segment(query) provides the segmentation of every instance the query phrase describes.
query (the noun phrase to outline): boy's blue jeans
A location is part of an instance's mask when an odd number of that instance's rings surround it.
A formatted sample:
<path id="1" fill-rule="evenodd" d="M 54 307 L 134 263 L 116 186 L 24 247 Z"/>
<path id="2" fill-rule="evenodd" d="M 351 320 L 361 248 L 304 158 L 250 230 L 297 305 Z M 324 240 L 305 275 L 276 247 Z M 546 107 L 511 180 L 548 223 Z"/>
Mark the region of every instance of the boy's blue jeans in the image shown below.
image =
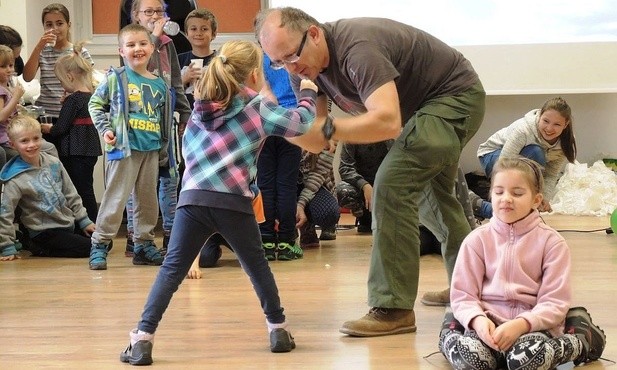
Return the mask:
<path id="1" fill-rule="evenodd" d="M 251 214 L 225 209 L 191 205 L 186 205 L 178 208 L 176 214 L 176 221 L 173 227 L 166 255 L 149 295 L 137 329 L 150 333 L 154 333 L 174 293 L 185 278 L 192 263 L 200 251 L 204 243 L 214 232 L 218 232 L 228 241 L 249 278 L 260 301 L 268 323 L 283 323 L 285 318 L 278 293 L 278 289 L 261 244 L 261 238 L 255 216 Z M 237 302 L 239 306 L 245 302 Z"/>

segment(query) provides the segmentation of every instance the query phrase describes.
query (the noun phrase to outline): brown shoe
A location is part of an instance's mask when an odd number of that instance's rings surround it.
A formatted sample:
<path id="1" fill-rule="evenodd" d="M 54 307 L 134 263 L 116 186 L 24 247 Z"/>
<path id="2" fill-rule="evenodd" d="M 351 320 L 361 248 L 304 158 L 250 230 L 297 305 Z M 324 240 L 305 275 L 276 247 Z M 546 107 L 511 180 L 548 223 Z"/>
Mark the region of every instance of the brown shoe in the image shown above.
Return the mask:
<path id="1" fill-rule="evenodd" d="M 422 297 L 421 301 L 424 305 L 431 306 L 446 306 L 450 304 L 450 288 L 445 289 L 445 290 L 437 292 L 426 292 Z"/>
<path id="2" fill-rule="evenodd" d="M 416 332 L 415 319 L 415 315 L 413 310 L 389 308 L 383 308 L 375 307 L 370 309 L 369 313 L 357 320 L 349 321 L 345 322 L 339 330 L 343 334 L 360 337 L 368 337 L 389 335 L 413 332 Z"/>

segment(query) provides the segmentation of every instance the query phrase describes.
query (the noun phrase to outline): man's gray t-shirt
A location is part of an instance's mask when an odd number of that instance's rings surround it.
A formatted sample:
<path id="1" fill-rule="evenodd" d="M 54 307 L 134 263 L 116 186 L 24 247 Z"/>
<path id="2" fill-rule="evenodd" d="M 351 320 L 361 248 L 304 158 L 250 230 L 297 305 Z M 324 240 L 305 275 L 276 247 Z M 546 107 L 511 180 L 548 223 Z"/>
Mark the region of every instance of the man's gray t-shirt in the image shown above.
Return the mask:
<path id="1" fill-rule="evenodd" d="M 398 90 L 403 124 L 406 123 L 423 103 L 434 98 L 453 95 L 465 91 L 478 81 L 478 77 L 471 64 L 461 53 L 426 32 L 402 23 L 382 18 L 353 18 L 322 24 L 328 45 L 330 58 L 328 68 L 320 73 L 316 81 L 319 89 L 329 97 L 345 112 L 354 115 L 366 112 L 363 102 L 378 88 L 388 82 L 394 80 Z M 294 87 L 299 86 L 299 76 L 294 76 Z"/>

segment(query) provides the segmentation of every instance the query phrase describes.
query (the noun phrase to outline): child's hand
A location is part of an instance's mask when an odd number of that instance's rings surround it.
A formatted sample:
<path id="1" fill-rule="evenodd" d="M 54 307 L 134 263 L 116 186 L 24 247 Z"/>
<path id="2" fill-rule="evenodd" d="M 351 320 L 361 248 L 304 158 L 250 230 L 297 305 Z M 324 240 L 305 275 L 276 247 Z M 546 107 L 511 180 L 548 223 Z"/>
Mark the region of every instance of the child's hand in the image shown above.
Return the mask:
<path id="1" fill-rule="evenodd" d="M 96 225 L 93 223 L 92 223 L 87 226 L 83 228 L 83 232 L 88 236 L 91 236 L 92 234 L 96 229 Z"/>
<path id="2" fill-rule="evenodd" d="M 53 32 L 55 31 L 53 29 L 49 29 L 45 31 L 43 35 L 40 39 L 37 44 L 37 48 L 38 47 L 42 49 L 48 44 L 55 44 L 57 37 Z"/>
<path id="3" fill-rule="evenodd" d="M 304 208 L 300 206 L 297 206 L 296 217 L 296 227 L 300 227 L 308 221 Z"/>
<path id="4" fill-rule="evenodd" d="M 60 102 L 61 104 L 65 102 L 64 101 L 66 98 L 67 97 L 71 94 L 70 93 L 69 94 L 66 90 L 60 99 Z"/>
<path id="5" fill-rule="evenodd" d="M 191 81 L 195 82 L 201 77 L 203 73 L 203 69 L 196 66 L 195 67 L 195 63 L 191 62 L 187 71 L 186 72 L 187 76 Z"/>
<path id="6" fill-rule="evenodd" d="M 545 199 L 544 198 L 538 208 L 539 211 L 542 212 L 552 212 L 552 208 L 548 200 Z"/>
<path id="7" fill-rule="evenodd" d="M 471 321 L 470 325 L 471 329 L 475 330 L 481 340 L 487 345 L 496 351 L 500 351 L 498 344 L 494 340 L 492 336 L 495 330 L 496 326 L 491 320 L 484 316 L 477 316 Z"/>
<path id="8" fill-rule="evenodd" d="M 164 33 L 163 28 L 164 24 L 170 19 L 167 17 L 163 17 L 154 22 L 150 22 L 147 27 L 151 30 L 152 34 L 158 38 L 159 37 Z"/>
<path id="9" fill-rule="evenodd" d="M 300 90 L 306 89 L 310 89 L 316 92 L 318 91 L 318 89 L 317 85 L 310 80 L 308 79 L 303 79 L 302 81 L 301 79 Z"/>
<path id="10" fill-rule="evenodd" d="M 372 209 L 372 199 L 373 187 L 368 183 L 362 187 L 365 202 L 365 206 L 370 212 Z"/>
<path id="11" fill-rule="evenodd" d="M 201 270 L 200 271 L 198 260 L 199 262 L 199 254 L 198 256 L 193 262 L 187 274 L 187 279 L 201 279 L 202 275 Z"/>
<path id="12" fill-rule="evenodd" d="M 106 144 L 113 145 L 115 145 L 116 141 L 115 133 L 112 131 L 109 130 L 104 133 L 103 138 Z"/>
<path id="13" fill-rule="evenodd" d="M 524 334 L 528 332 L 529 327 L 526 320 L 520 318 L 508 321 L 498 326 L 494 331 L 492 337 L 495 342 L 498 346 L 501 351 L 505 351 L 511 348 L 519 337 Z"/>
<path id="14" fill-rule="evenodd" d="M 18 255 L 16 254 L 14 255 L 4 256 L 0 256 L 0 261 L 10 261 L 22 258 Z"/>
<path id="15" fill-rule="evenodd" d="M 53 125 L 51 124 L 45 123 L 41 123 L 41 132 L 45 134 L 49 134 L 51 129 Z"/>
<path id="16" fill-rule="evenodd" d="M 12 95 L 15 100 L 16 98 L 18 102 L 24 94 L 25 92 L 25 91 L 24 87 L 21 84 L 17 83 L 11 90 Z"/>

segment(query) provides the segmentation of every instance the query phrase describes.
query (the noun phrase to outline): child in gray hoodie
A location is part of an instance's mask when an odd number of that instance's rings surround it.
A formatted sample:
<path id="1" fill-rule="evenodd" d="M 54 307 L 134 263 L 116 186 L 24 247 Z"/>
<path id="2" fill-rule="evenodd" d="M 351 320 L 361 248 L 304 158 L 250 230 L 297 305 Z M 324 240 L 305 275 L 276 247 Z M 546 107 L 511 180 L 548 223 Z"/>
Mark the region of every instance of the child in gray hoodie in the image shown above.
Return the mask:
<path id="1" fill-rule="evenodd" d="M 30 250 L 35 256 L 58 257 L 89 257 L 91 245 L 89 235 L 95 230 L 95 226 L 90 219 L 74 186 L 59 159 L 41 151 L 42 136 L 39 122 L 30 117 L 19 115 L 11 121 L 7 129 L 10 143 L 19 154 L 8 162 L 0 173 L 0 180 L 4 185 L 0 210 L 0 261 L 19 259 L 14 222 L 17 208 L 21 209 L 20 221 L 25 227 L 31 242 Z"/>

